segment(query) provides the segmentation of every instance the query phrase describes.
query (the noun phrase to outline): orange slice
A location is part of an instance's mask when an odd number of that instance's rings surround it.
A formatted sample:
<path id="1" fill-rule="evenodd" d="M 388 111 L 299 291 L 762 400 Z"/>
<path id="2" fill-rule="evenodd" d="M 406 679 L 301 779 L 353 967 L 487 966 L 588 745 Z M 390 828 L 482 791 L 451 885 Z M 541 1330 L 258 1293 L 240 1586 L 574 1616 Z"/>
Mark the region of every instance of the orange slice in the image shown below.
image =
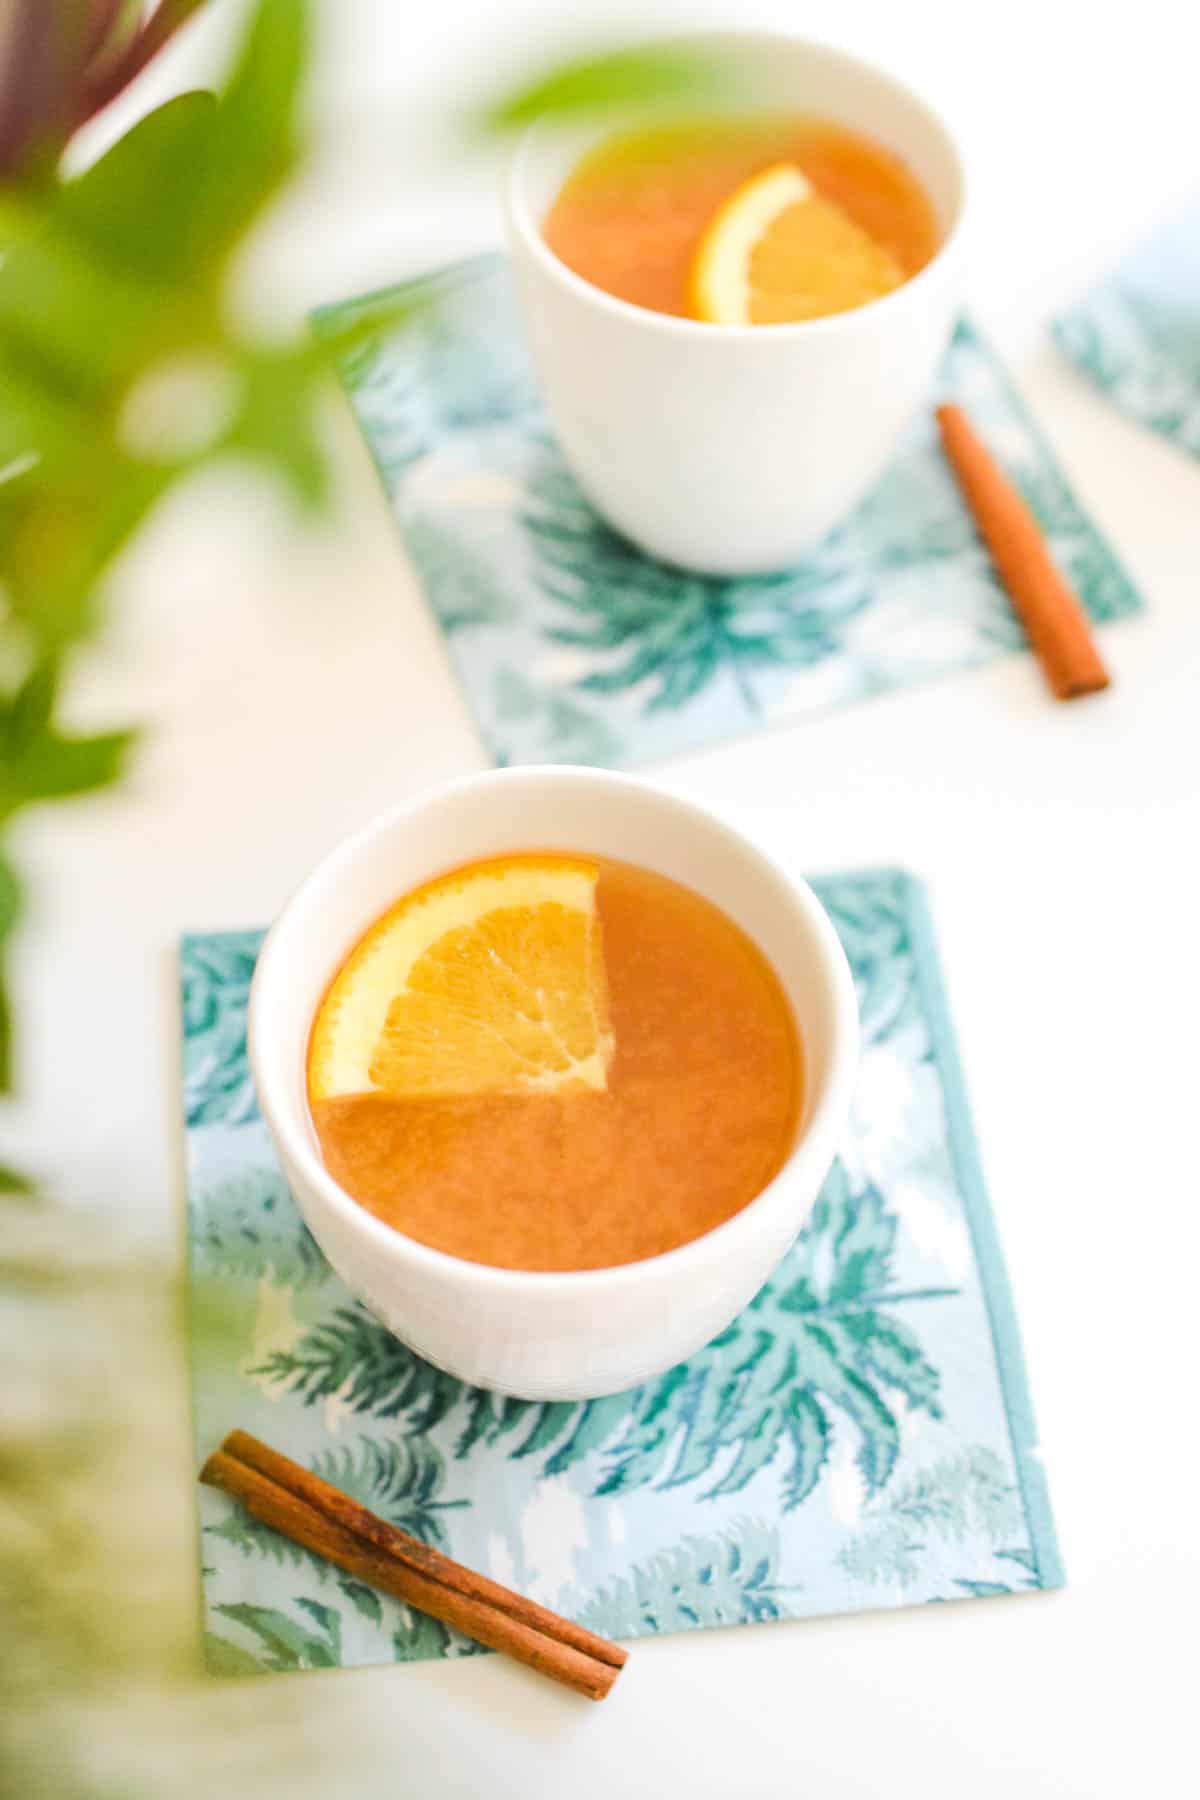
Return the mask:
<path id="1" fill-rule="evenodd" d="M 896 259 L 835 204 L 818 194 L 798 167 L 787 163 L 771 166 L 744 182 L 718 210 L 703 235 L 695 253 L 689 283 L 689 307 L 695 319 L 714 324 L 736 325 L 796 322 L 855 308 L 900 286 L 905 277 Z"/>
<path id="2" fill-rule="evenodd" d="M 509 857 L 471 865 L 426 884 L 396 903 L 361 939 L 328 988 L 316 1016 L 309 1043 L 308 1078 L 312 1101 L 373 1092 L 399 1097 L 428 1098 L 487 1093 L 550 1092 L 574 1086 L 604 1089 L 613 1050 L 599 923 L 594 899 L 599 868 L 585 859 L 551 855 Z"/>

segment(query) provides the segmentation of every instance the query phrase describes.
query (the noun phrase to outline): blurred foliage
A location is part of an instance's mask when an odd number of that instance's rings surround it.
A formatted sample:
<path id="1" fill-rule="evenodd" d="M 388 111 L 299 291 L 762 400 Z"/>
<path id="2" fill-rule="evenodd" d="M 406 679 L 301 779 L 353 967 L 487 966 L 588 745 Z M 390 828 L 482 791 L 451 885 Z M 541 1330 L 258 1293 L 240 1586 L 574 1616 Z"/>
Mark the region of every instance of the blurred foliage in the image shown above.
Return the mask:
<path id="1" fill-rule="evenodd" d="M 60 175 L 61 154 L 77 127 L 128 85 L 204 0 L 162 0 L 149 16 L 134 0 L 0 0 L 0 1095 L 12 1086 L 11 1023 L 4 981 L 5 950 L 20 914 L 20 882 L 3 840 L 23 808 L 94 792 L 120 777 L 134 741 L 130 730 L 76 736 L 61 722 L 71 658 L 100 627 L 106 574 L 165 492 L 203 466 L 232 454 L 254 459 L 276 474 L 304 510 L 321 506 L 329 486 L 315 407 L 328 366 L 380 318 L 336 334 L 278 342 L 234 323 L 225 300 L 230 268 L 244 240 L 292 174 L 301 151 L 298 108 L 311 46 L 311 0 L 256 0 L 221 93 L 187 92 L 152 110 L 86 172 L 71 180 Z M 494 137 L 543 114 L 572 120 L 622 105 L 716 98 L 728 82 L 717 57 L 654 44 L 563 63 L 481 106 L 472 122 Z"/>
<path id="2" fill-rule="evenodd" d="M 149 113 L 81 177 L 60 179 L 57 161 L 74 128 L 127 83 L 195 8 L 199 0 L 164 0 L 148 24 L 119 0 L 30 0 L 9 8 L 0 138 L 0 833 L 24 807 L 95 791 L 121 775 L 132 741 L 129 730 L 78 737 L 59 723 L 69 658 L 99 626 L 103 574 L 166 490 L 210 459 L 236 451 L 268 463 L 305 507 L 324 499 L 325 467 L 315 430 L 313 402 L 323 358 L 309 341 L 280 346 L 237 328 L 223 304 L 228 268 L 245 235 L 285 182 L 297 158 L 296 104 L 309 50 L 309 8 L 304 0 L 258 0 L 222 94 L 186 93 Z M 10 859 L 0 863 L 0 956 L 19 915 L 20 887 Z M 0 980 L 0 1089 L 11 1081 L 10 1016 Z"/>
<path id="3" fill-rule="evenodd" d="M 562 62 L 487 103 L 479 112 L 477 122 L 485 132 L 501 132 L 523 127 L 540 118 L 584 119 L 628 107 L 670 107 L 679 103 L 694 107 L 726 102 L 735 97 L 730 70 L 718 57 L 698 55 L 695 50 L 667 42 L 619 50 Z"/>
<path id="4" fill-rule="evenodd" d="M 125 89 L 204 0 L 0 0 L 0 1094 L 10 1087 L 12 1034 L 2 967 L 23 906 L 10 829 L 26 809 L 95 792 L 121 776 L 134 740 L 131 729 L 80 735 L 65 722 L 73 657 L 101 629 L 107 574 L 164 493 L 219 457 L 249 456 L 273 471 L 303 509 L 321 505 L 328 485 L 315 407 L 330 360 L 352 349 L 355 336 L 276 340 L 236 324 L 226 304 L 231 267 L 244 241 L 290 177 L 301 153 L 298 107 L 311 44 L 310 0 L 255 0 L 221 93 L 184 93 L 147 114 L 81 176 L 64 178 L 61 157 L 78 128 Z M 358 1721 L 317 1754 L 306 1690 L 284 1685 L 203 1683 L 196 1662 L 194 1532 L 182 1373 L 182 1304 L 172 1280 L 153 1266 L 30 1194 L 22 1174 L 0 1165 L 0 1793 L 28 1800 L 117 1800 L 218 1791 L 361 1796 L 394 1788 Z M 544 112 L 569 119 L 633 101 L 714 96 L 723 79 L 713 60 L 656 47 L 568 63 L 488 103 L 472 121 L 496 135 Z M 221 1330 L 220 1316 L 192 1320 L 192 1330 Z"/>
<path id="5" fill-rule="evenodd" d="M 159 1267 L 105 1225 L 59 1213 L 42 1201 L 0 1199 L 0 1633 L 0 1793 L 15 1800 L 197 1800 L 215 1793 L 364 1798 L 391 1789 L 361 1717 L 346 1723 L 347 1694 L 329 1695 L 317 1722 L 309 1692 L 293 1683 L 213 1681 L 201 1672 L 196 1612 L 194 1498 L 181 1357 L 183 1294 Z M 233 1323 L 211 1291 L 190 1309 L 192 1336 L 232 1334 Z"/>

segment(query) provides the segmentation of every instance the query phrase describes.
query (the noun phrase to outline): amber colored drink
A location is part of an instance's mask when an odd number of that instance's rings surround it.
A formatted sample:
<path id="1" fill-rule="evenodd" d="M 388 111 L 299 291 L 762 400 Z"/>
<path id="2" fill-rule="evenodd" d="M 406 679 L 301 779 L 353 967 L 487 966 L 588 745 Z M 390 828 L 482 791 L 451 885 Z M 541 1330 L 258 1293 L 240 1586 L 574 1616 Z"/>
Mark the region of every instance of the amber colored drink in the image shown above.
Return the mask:
<path id="1" fill-rule="evenodd" d="M 740 119 L 718 118 L 650 128 L 612 138 L 589 153 L 568 177 L 544 223 L 544 239 L 560 260 L 581 277 L 622 300 L 666 314 L 687 316 L 689 273 L 699 240 L 718 209 L 751 177 L 778 163 L 796 164 L 817 192 L 836 205 L 896 259 L 906 278 L 918 272 L 935 254 L 940 238 L 932 206 L 921 184 L 899 157 L 861 133 L 819 118 L 788 114 L 764 114 Z"/>
<path id="2" fill-rule="evenodd" d="M 368 1211 L 419 1242 L 472 1261 L 520 1270 L 585 1270 L 633 1262 L 677 1247 L 721 1224 L 748 1203 L 777 1173 L 791 1150 L 801 1108 L 801 1048 L 787 998 L 767 959 L 731 918 L 689 888 L 640 868 L 600 858 L 595 892 L 615 1049 L 604 1088 L 413 1099 L 360 1095 L 309 1103 L 324 1159 L 339 1184 Z"/>

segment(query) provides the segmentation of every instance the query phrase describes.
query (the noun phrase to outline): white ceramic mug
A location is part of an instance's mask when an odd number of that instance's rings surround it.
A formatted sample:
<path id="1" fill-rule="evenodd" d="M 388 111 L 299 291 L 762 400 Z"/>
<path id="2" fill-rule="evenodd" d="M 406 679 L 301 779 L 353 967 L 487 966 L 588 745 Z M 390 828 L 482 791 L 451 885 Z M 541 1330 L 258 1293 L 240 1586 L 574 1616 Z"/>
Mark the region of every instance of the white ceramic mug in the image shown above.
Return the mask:
<path id="1" fill-rule="evenodd" d="M 549 767 L 500 771 L 455 782 L 378 819 L 324 860 L 286 907 L 262 946 L 250 997 L 249 1054 L 260 1104 L 293 1195 L 312 1233 L 344 1282 L 393 1332 L 423 1357 L 469 1382 L 534 1399 L 580 1399 L 622 1390 L 684 1359 L 718 1333 L 751 1298 L 796 1236 L 826 1176 L 846 1120 L 857 1054 L 857 1013 L 852 978 L 838 938 L 816 897 L 717 819 L 640 781 L 592 769 Z M 396 898 L 442 871 L 473 859 L 528 848 L 588 852 L 633 862 L 688 884 L 724 909 L 766 952 L 787 992 L 801 1035 L 805 1073 L 802 1115 L 791 1157 L 768 1187 L 723 1225 L 673 1251 L 628 1265 L 568 1273 L 514 1271 L 470 1262 L 417 1243 L 376 1218 L 350 1198 L 323 1166 L 306 1104 L 305 1049 L 314 1012 L 334 971 L 365 928 Z"/>
<path id="2" fill-rule="evenodd" d="M 790 325 L 715 326 L 650 311 L 615 298 L 571 272 L 545 244 L 541 225 L 568 172 L 599 133 L 565 133 L 537 123 L 518 148 L 508 179 L 507 210 L 511 256 L 531 349 L 558 442 L 584 490 L 605 519 L 647 553 L 683 567 L 722 575 L 777 570 L 799 559 L 850 513 L 877 478 L 917 405 L 926 398 L 959 309 L 964 176 L 960 156 L 948 129 L 916 95 L 890 76 L 842 52 L 790 37 L 748 32 L 711 34 L 674 41 L 720 52 L 734 67 L 748 104 L 829 118 L 873 137 L 903 158 L 930 195 L 942 242 L 928 266 L 891 294 L 846 313 Z"/>

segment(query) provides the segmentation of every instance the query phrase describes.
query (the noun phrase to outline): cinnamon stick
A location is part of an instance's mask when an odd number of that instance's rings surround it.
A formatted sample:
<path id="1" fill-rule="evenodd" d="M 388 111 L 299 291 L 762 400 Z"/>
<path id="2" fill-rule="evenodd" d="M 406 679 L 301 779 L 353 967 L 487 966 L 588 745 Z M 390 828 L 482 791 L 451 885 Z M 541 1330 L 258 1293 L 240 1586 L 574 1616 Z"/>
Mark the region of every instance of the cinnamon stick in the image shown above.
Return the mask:
<path id="1" fill-rule="evenodd" d="M 607 1694 L 627 1656 L 621 1648 L 450 1559 L 377 1516 L 317 1476 L 243 1432 L 237 1431 L 207 1460 L 199 1479 L 230 1494 L 258 1519 L 356 1577 L 597 1701 Z"/>
<path id="2" fill-rule="evenodd" d="M 1041 530 L 1022 496 L 996 463 L 958 405 L 942 405 L 936 412 L 943 447 L 979 530 L 1055 695 L 1065 700 L 1099 691 L 1110 685 L 1110 677 L 1100 657 L 1083 606 L 1053 562 Z"/>

